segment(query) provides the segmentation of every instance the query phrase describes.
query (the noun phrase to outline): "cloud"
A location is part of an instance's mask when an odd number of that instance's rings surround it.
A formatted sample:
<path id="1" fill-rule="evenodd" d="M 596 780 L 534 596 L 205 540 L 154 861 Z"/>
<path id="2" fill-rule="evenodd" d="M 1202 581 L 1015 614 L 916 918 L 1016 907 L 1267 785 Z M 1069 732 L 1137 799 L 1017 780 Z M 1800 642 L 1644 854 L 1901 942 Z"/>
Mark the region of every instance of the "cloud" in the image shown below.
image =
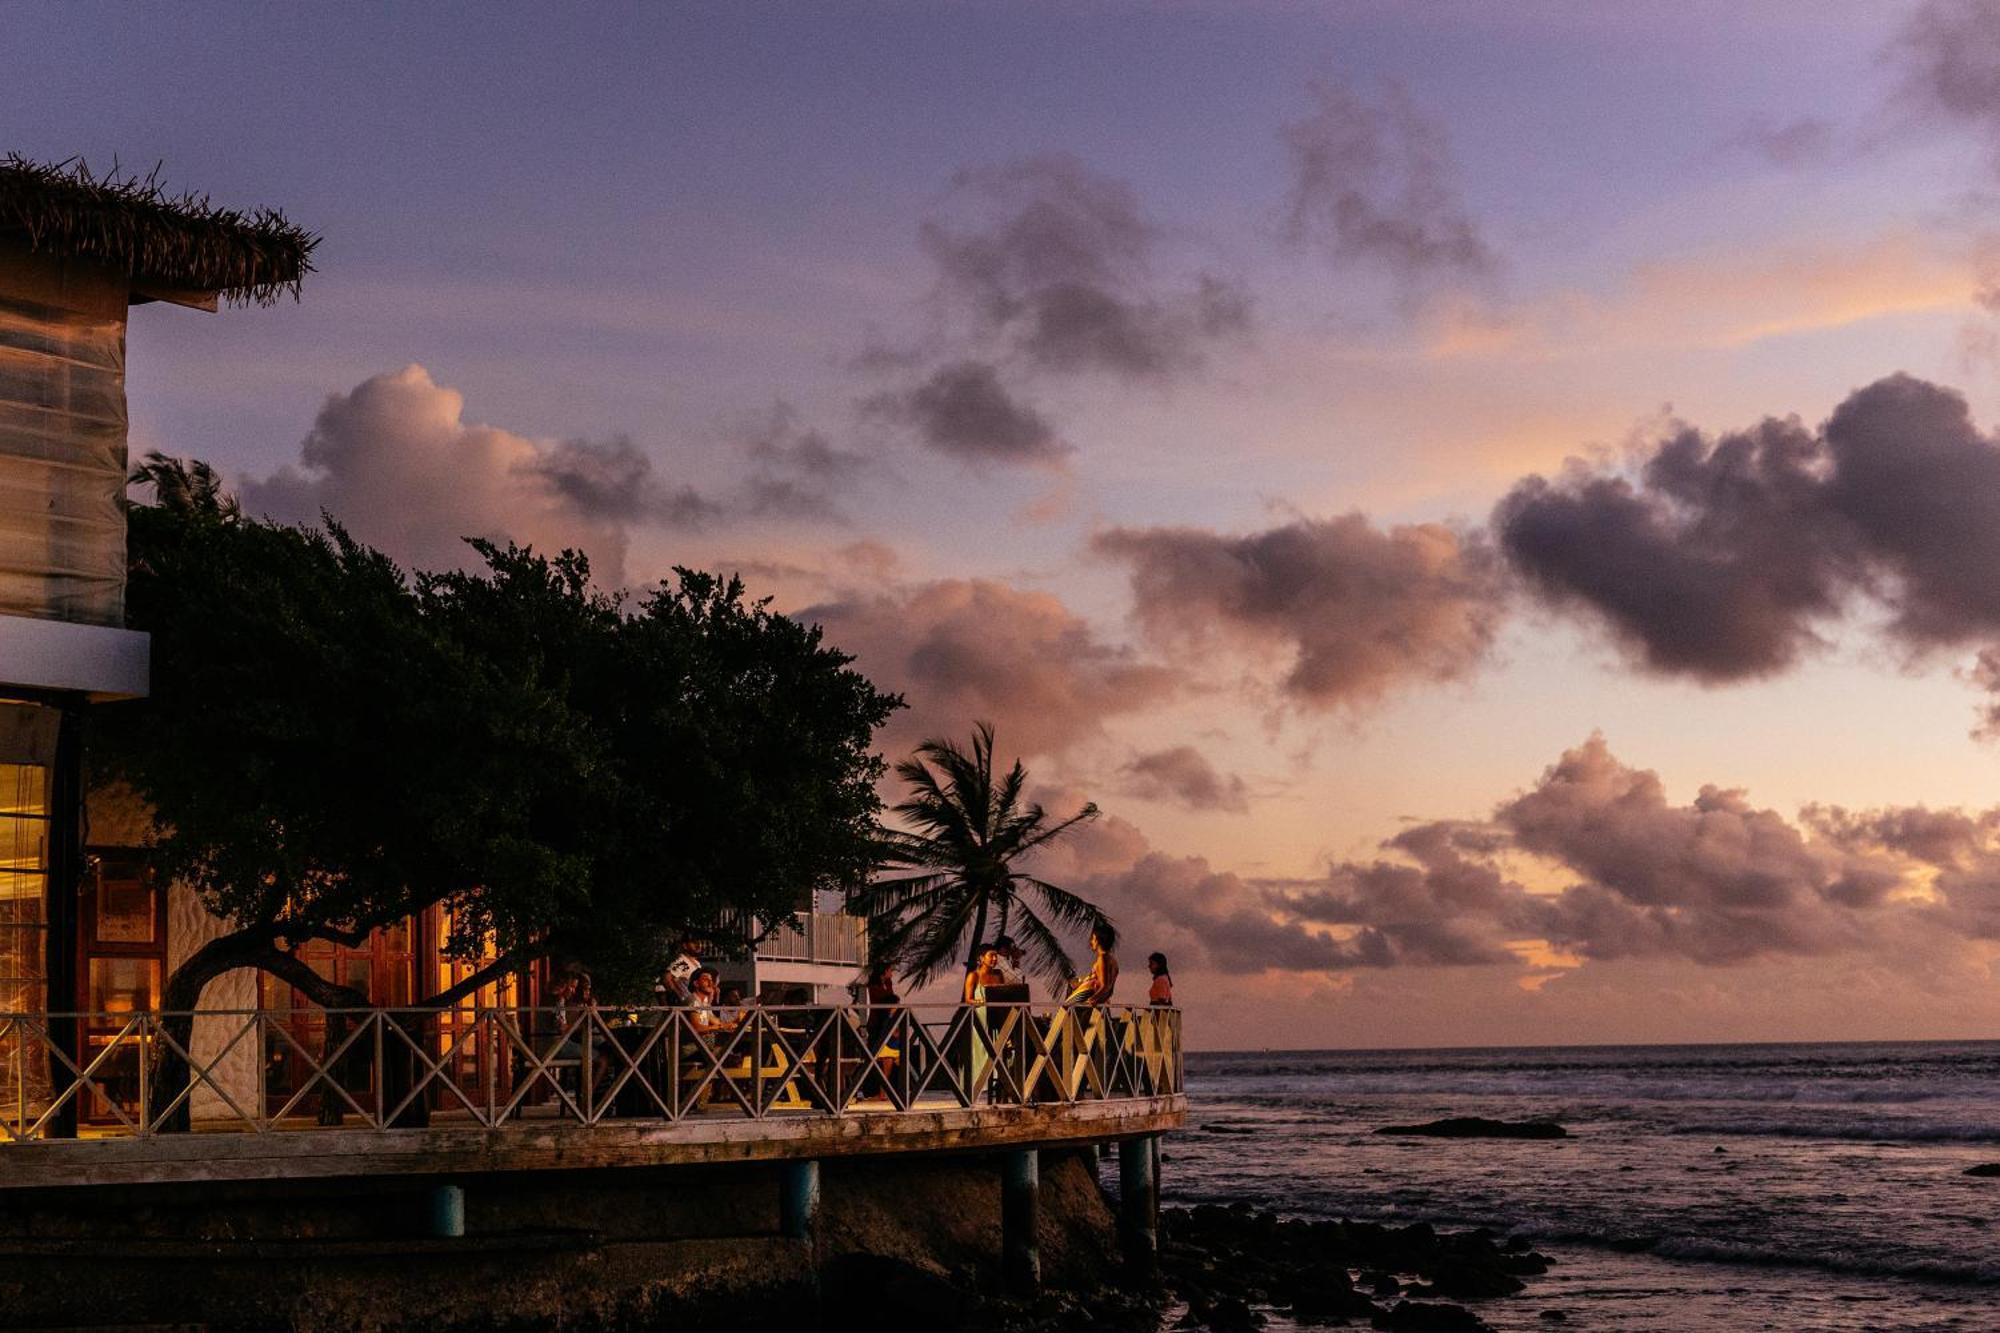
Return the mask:
<path id="1" fill-rule="evenodd" d="M 1280 132 L 1291 161 L 1292 179 L 1286 206 L 1285 236 L 1293 242 L 1318 248 L 1337 265 L 1364 264 L 1382 267 L 1410 291 L 1434 283 L 1455 285 L 1492 276 L 1500 261 L 1460 198 L 1443 126 L 1422 114 L 1401 88 L 1389 85 L 1376 105 L 1337 84 L 1315 81 L 1309 88 L 1314 110 Z"/>
<path id="2" fill-rule="evenodd" d="M 1079 893 L 1114 919 L 1130 949 L 1165 952 L 1176 969 L 1211 968 L 1242 975 L 1265 972 L 1330 973 L 1365 965 L 1361 951 L 1371 946 L 1343 941 L 1330 932 L 1273 914 L 1262 890 L 1239 875 L 1216 868 L 1201 856 L 1176 856 L 1158 851 L 1136 826 L 1114 814 L 1106 814 L 1032 855 L 1030 872 Z M 1086 798 L 1077 790 L 1034 792 L 1035 799 L 1049 809 L 1067 811 Z"/>
<path id="3" fill-rule="evenodd" d="M 1533 476 L 1516 485 L 1496 508 L 1493 525 L 1509 561 L 1549 603 L 1594 611 L 1648 669 L 1714 682 L 1744 679 L 1782 671 L 1818 641 L 1812 621 L 1835 614 L 1855 572 L 1843 535 L 1820 501 L 1818 441 L 1793 418 L 1711 440 L 1687 427 L 1661 443 L 1635 480 L 1603 469 L 1574 466 L 1556 481 Z"/>
<path id="4" fill-rule="evenodd" d="M 1911 653 L 1992 644 L 2000 635 L 2000 518 L 2000 449 L 1976 428 L 1962 394 L 1900 373 L 1851 393 L 1818 432 L 1789 417 L 1713 438 L 1681 426 L 1653 449 L 1634 475 L 1618 464 L 1573 464 L 1558 480 L 1528 477 L 1499 502 L 1492 524 L 1514 569 L 1552 605 L 1587 609 L 1650 670 L 1716 683 L 1783 671 L 1819 642 L 1818 625 L 1836 618 L 1865 593 L 1890 610 L 1889 636 Z"/>
<path id="5" fill-rule="evenodd" d="M 829 642 L 858 657 L 858 667 L 882 688 L 905 693 L 910 707 L 893 719 L 881 742 L 894 754 L 929 736 L 964 737 L 976 720 L 993 721 L 1002 750 L 1028 756 L 1053 754 L 1098 735 L 1106 718 L 1159 703 L 1174 689 L 1174 673 L 1107 642 L 1056 597 L 987 579 L 948 579 L 845 594 L 800 611 L 795 618 L 825 625 Z"/>
<path id="6" fill-rule="evenodd" d="M 1238 337 L 1251 326 L 1250 301 L 1239 285 L 1212 273 L 1200 273 L 1186 289 L 1169 288 L 1155 276 L 1161 232 L 1143 213 L 1130 185 L 1092 171 L 1070 155 L 1052 155 L 959 172 L 946 215 L 924 221 L 919 236 L 937 271 L 939 294 L 946 309 L 968 321 L 977 335 L 1036 369 L 1057 373 L 1107 372 L 1130 378 L 1158 378 L 1199 365 L 1209 344 Z"/>
<path id="7" fill-rule="evenodd" d="M 2000 4 L 1992 0 L 1930 0 L 1915 11 L 1891 45 L 1890 54 L 1901 73 L 1900 93 L 1903 104 L 1933 123 L 1968 128 L 1984 137 L 1993 151 L 1996 168 L 2000 168 L 2000 35 Z"/>
<path id="8" fill-rule="evenodd" d="M 1197 647 L 1217 638 L 1290 656 L 1281 686 L 1293 701 L 1315 708 L 1364 705 L 1411 681 L 1460 679 L 1488 655 L 1501 614 L 1500 565 L 1485 538 L 1435 523 L 1379 529 L 1358 513 L 1332 519 L 1301 519 L 1242 537 L 1183 527 L 1108 530 L 1093 538 L 1094 550 L 1129 565 L 1137 619 L 1153 639 L 1172 646 Z"/>
<path id="9" fill-rule="evenodd" d="M 1124 766 L 1123 772 L 1129 778 L 1128 790 L 1141 799 L 1176 803 L 1192 810 L 1211 810 L 1241 813 L 1249 809 L 1245 784 L 1240 776 L 1220 774 L 1203 754 L 1192 746 L 1181 745 L 1139 755 Z"/>
<path id="10" fill-rule="evenodd" d="M 941 366 L 920 384 L 904 392 L 879 395 L 869 401 L 870 409 L 913 426 L 923 444 L 966 462 L 1058 466 L 1073 449 L 1058 438 L 1055 429 L 1041 413 L 1015 398 L 1001 381 L 997 369 L 990 363 L 968 359 Z"/>
<path id="11" fill-rule="evenodd" d="M 1549 977 L 1613 962 L 1650 961 L 1724 968 L 1761 960 L 1859 958 L 1901 968 L 1950 968 L 1967 957 L 1968 943 L 2000 939 L 2000 809 L 1977 813 L 1906 808 L 1857 812 L 1809 806 L 1796 821 L 1756 805 L 1741 791 L 1708 784 L 1687 803 L 1673 802 L 1657 774 L 1621 763 L 1599 735 L 1561 754 L 1529 789 L 1499 802 L 1484 819 L 1415 822 L 1384 841 L 1373 859 L 1340 860 L 1310 879 L 1254 880 L 1214 867 L 1204 857 L 1163 854 L 1132 824 L 1111 813 L 1036 856 L 1032 872 L 1076 890 L 1108 911 L 1135 948 L 1163 949 L 1178 963 L 1242 974 L 1320 974 L 1439 967 L 1510 967 Z M 1050 809 L 1077 805 L 1083 793 L 1037 794 Z"/>
<path id="12" fill-rule="evenodd" d="M 1831 156 L 1835 139 L 1834 126 L 1822 119 L 1807 116 L 1778 125 L 1762 119 L 1748 124 L 1724 146 L 1754 153 L 1772 165 L 1788 169 L 1796 169 L 1820 164 Z"/>
<path id="13" fill-rule="evenodd" d="M 845 521 L 833 496 L 848 487 L 870 466 L 864 454 L 836 447 L 823 432 L 807 426 L 791 405 L 779 401 L 766 419 L 745 441 L 744 447 L 754 469 L 744 483 L 741 508 L 752 515 Z"/>
<path id="14" fill-rule="evenodd" d="M 1385 843 L 1383 860 L 1336 863 L 1321 883 L 1274 885 L 1272 907 L 1297 919 L 1378 933 L 1393 962 L 1435 965 L 1494 962 L 1541 953 L 1587 960 L 1657 957 L 1728 966 L 1758 958 L 1860 952 L 1935 951 L 1974 933 L 1906 895 L 1916 870 L 1910 859 L 1855 837 L 1827 837 L 1827 818 L 1798 823 L 1751 804 L 1742 792 L 1706 785 L 1689 805 L 1672 804 L 1656 774 L 1622 765 L 1599 736 L 1563 754 L 1530 790 L 1498 806 L 1488 821 L 1416 824 Z M 1532 889 L 1508 867 L 1531 867 L 1558 889 Z"/>
<path id="15" fill-rule="evenodd" d="M 693 523 L 711 514 L 713 505 L 690 488 L 669 486 L 631 441 L 543 441 L 463 419 L 463 396 L 436 383 L 422 366 L 414 365 L 372 377 L 349 392 L 328 397 L 301 447 L 300 461 L 264 479 L 246 478 L 240 488 L 245 509 L 283 521 L 316 523 L 323 511 L 346 525 L 355 536 L 418 568 L 462 566 L 470 556 L 461 539 L 472 536 L 512 540 L 547 550 L 576 546 L 591 555 L 597 577 L 609 587 L 622 583 L 631 527 L 643 521 Z"/>

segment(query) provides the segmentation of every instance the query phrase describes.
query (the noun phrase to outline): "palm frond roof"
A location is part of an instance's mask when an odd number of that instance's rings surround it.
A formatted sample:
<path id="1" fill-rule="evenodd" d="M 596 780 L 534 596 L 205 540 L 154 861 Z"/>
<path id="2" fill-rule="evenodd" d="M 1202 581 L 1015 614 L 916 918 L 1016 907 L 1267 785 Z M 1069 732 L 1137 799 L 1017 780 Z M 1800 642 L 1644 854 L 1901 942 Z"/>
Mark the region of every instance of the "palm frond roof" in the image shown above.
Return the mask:
<path id="1" fill-rule="evenodd" d="M 239 210 L 218 205 L 202 194 L 169 195 L 155 171 L 144 177 L 121 175 L 115 166 L 109 174 L 96 176 L 80 158 L 49 165 L 10 152 L 0 159 L 0 234 L 24 238 L 31 252 L 88 260 L 111 267 L 140 284 L 218 294 L 232 303 L 270 305 L 287 292 L 296 298 L 320 238 L 273 209 Z"/>

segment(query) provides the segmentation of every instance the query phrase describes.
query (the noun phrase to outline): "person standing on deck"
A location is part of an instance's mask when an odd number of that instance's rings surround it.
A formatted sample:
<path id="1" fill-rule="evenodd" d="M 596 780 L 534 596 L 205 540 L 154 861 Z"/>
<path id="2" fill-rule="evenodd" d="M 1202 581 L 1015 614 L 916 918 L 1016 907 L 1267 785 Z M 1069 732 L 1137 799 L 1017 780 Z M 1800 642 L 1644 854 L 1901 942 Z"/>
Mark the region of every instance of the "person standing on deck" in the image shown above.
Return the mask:
<path id="1" fill-rule="evenodd" d="M 1149 1005 L 1171 1007 L 1174 1003 L 1173 984 L 1166 956 L 1162 953 L 1156 952 L 1148 956 L 1148 969 L 1152 977 L 1148 995 Z"/>
<path id="2" fill-rule="evenodd" d="M 1114 993 L 1120 967 L 1114 953 L 1117 937 L 1116 928 L 1107 920 L 1100 920 L 1092 930 L 1090 941 L 1094 956 L 1090 970 L 1075 980 L 1065 1003 L 1073 1005 L 1101 1005 L 1109 1003 Z"/>

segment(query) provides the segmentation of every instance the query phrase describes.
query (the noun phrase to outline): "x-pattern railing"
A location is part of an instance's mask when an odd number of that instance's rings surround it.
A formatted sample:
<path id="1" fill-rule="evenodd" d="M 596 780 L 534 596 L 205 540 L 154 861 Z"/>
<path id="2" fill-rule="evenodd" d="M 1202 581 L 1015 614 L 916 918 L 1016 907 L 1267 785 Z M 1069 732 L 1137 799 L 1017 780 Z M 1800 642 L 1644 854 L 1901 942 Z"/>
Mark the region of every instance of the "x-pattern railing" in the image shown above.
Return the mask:
<path id="1" fill-rule="evenodd" d="M 71 1112 L 92 1135 L 146 1137 L 186 1127 L 267 1132 L 336 1124 L 386 1130 L 430 1123 L 498 1127 L 531 1120 L 680 1122 L 698 1118 L 876 1115 L 995 1105 L 1055 1105 L 1155 1097 L 1183 1090 L 1179 1012 L 1157 1007 L 1005 1005 L 747 1007 L 733 1023 L 693 1009 L 220 1010 L 189 1015 L 0 1013 L 0 1083 L 13 1093 L 0 1108 L 0 1145 L 43 1138 Z M 170 1090 L 160 1086 L 166 1056 L 185 1065 L 185 1081 Z M 58 1035 L 84 1034 L 82 1051 L 66 1055 Z"/>

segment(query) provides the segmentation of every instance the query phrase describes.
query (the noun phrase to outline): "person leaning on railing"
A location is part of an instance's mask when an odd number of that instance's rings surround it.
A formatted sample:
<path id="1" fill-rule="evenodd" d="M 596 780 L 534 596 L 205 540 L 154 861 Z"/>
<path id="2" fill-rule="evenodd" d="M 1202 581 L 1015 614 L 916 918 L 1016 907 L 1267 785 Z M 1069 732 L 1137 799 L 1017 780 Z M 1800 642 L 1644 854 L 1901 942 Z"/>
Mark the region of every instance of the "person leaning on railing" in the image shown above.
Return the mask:
<path id="1" fill-rule="evenodd" d="M 1105 1005 L 1112 999 L 1119 973 L 1119 966 L 1114 953 L 1117 937 L 1116 928 L 1108 921 L 1100 920 L 1093 928 L 1090 939 L 1094 957 L 1091 969 L 1075 979 L 1064 1003 L 1074 1005 Z"/>

